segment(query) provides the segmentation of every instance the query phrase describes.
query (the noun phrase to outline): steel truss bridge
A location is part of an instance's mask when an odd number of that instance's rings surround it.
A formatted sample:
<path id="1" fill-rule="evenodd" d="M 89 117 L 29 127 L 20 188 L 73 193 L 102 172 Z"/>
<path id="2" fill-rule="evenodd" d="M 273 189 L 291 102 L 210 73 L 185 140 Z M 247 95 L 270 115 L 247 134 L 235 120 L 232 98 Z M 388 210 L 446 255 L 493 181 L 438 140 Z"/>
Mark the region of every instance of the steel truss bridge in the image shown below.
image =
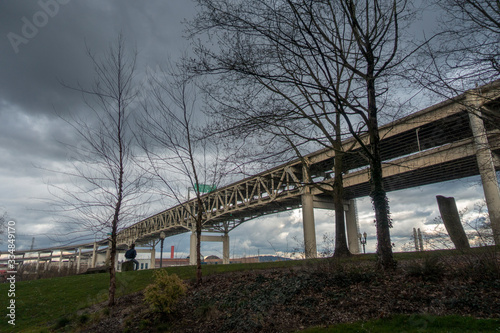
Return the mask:
<path id="1" fill-rule="evenodd" d="M 484 134 L 471 127 L 471 107 L 476 111 L 478 106 L 484 111 L 500 114 L 500 82 L 483 87 L 479 97 L 474 91 L 425 109 L 380 127 L 381 147 L 385 190 L 391 191 L 462 178 L 479 174 L 479 168 L 476 153 L 479 148 L 475 138 L 486 134 L 496 168 L 500 168 L 500 161 L 497 156 L 500 151 L 500 129 L 487 122 Z M 303 194 L 310 192 L 314 197 L 314 207 L 331 208 L 332 198 L 324 195 L 320 190 L 307 184 L 304 165 L 300 159 L 293 161 L 239 181 L 202 196 L 205 213 L 203 231 L 227 233 L 246 221 L 265 215 L 297 208 L 303 205 Z M 196 200 L 193 199 L 168 209 L 130 226 L 118 234 L 118 243 L 145 242 L 154 239 L 158 239 L 161 232 L 169 236 L 188 231 L 193 231 L 195 227 Z M 360 145 L 352 137 L 343 142 L 343 146 L 348 152 L 344 158 L 344 187 L 347 200 L 367 196 L 370 190 L 368 161 L 362 157 Z M 315 181 L 333 185 L 333 177 L 329 177 L 333 172 L 335 152 L 329 149 L 324 149 L 305 156 L 309 171 Z M 363 136 L 363 141 L 368 146 L 368 136 Z"/>
<path id="2" fill-rule="evenodd" d="M 500 119 L 500 80 L 412 114 L 380 127 L 381 149 L 383 164 L 384 185 L 387 192 L 481 174 L 490 216 L 494 213 L 500 216 L 500 197 L 495 171 L 500 169 L 500 123 L 483 122 L 481 115 Z M 304 161 L 298 159 L 228 185 L 202 196 L 205 214 L 203 221 L 203 231 L 220 233 L 224 236 L 202 236 L 202 240 L 214 241 L 219 240 L 224 242 L 224 263 L 229 261 L 228 233 L 239 225 L 254 218 L 302 207 L 304 222 L 304 238 L 307 256 L 314 257 L 316 252 L 313 208 L 333 208 L 333 199 L 307 181 L 306 172 L 310 174 L 314 182 L 332 185 L 335 150 L 323 149 L 305 156 Z M 159 239 L 161 233 L 170 236 L 191 231 L 191 258 L 195 258 L 193 250 L 197 200 L 193 199 L 172 207 L 136 223 L 120 231 L 117 236 L 118 244 L 122 247 L 133 242 L 143 244 Z M 360 144 L 353 138 L 348 138 L 342 143 L 346 153 L 344 157 L 344 181 L 346 220 L 349 246 L 352 252 L 359 252 L 357 223 L 352 199 L 367 196 L 370 191 L 368 162 L 363 156 Z M 365 145 L 370 146 L 366 135 L 361 137 Z M 79 248 L 88 248 L 92 244 L 83 244 Z M 308 246 L 312 249 L 308 254 Z"/>

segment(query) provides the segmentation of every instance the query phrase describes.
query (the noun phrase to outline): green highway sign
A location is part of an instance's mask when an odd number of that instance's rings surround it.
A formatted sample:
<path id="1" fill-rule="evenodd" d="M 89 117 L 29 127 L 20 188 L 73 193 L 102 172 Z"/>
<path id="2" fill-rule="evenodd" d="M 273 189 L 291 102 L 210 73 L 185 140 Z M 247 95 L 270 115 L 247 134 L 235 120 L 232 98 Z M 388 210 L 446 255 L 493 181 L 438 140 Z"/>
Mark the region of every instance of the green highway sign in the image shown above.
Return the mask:
<path id="1" fill-rule="evenodd" d="M 199 184 L 195 184 L 195 188 L 198 193 L 209 193 L 214 191 L 217 189 L 215 185 Z"/>

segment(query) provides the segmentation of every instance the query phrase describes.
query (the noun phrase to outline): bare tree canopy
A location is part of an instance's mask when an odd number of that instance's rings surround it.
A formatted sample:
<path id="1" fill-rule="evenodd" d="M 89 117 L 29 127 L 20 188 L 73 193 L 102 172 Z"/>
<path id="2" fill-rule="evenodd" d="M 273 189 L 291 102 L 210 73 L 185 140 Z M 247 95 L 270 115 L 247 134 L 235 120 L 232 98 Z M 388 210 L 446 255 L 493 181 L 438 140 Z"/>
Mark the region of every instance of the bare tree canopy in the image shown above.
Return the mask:
<path id="1" fill-rule="evenodd" d="M 436 33 L 437 37 L 429 46 L 422 55 L 421 62 L 417 63 L 412 72 L 413 79 L 439 96 L 443 96 L 447 98 L 455 96 L 478 86 L 482 86 L 500 78 L 500 6 L 498 0 L 431 0 L 431 5 L 444 14 L 439 19 L 439 29 Z"/>
<path id="2" fill-rule="evenodd" d="M 393 267 L 392 251 L 389 230 L 391 225 L 388 201 L 383 187 L 378 128 L 379 118 L 384 109 L 389 90 L 393 84 L 389 79 L 413 51 L 400 51 L 401 31 L 412 16 L 407 10 L 407 1 L 401 0 L 385 1 L 312 1 L 300 0 L 274 1 L 254 0 L 250 1 L 198 0 L 202 11 L 191 24 L 193 35 L 205 33 L 217 43 L 215 47 L 206 47 L 207 43 L 200 43 L 196 50 L 199 58 L 191 68 L 197 73 L 214 75 L 224 82 L 213 95 L 227 110 L 223 117 L 231 120 L 230 126 L 240 126 L 242 133 L 245 127 L 263 129 L 262 123 L 280 124 L 285 119 L 290 123 L 294 121 L 295 126 L 277 126 L 291 138 L 295 139 L 295 147 L 313 141 L 335 149 L 336 132 L 341 135 L 344 128 L 357 139 L 364 157 L 369 162 L 371 171 L 371 192 L 376 218 L 380 262 L 383 267 Z M 363 142 L 361 134 L 369 134 L 369 143 Z M 335 114 L 341 114 L 343 125 L 335 118 Z M 234 95 L 235 87 L 245 92 Z M 251 113 L 259 108 L 267 113 Z M 260 126 L 253 126 L 256 118 Z M 267 104 L 274 107 L 261 107 Z M 255 101 L 260 102 L 256 108 Z"/>
<path id="3" fill-rule="evenodd" d="M 140 144 L 146 157 L 144 163 L 150 167 L 149 173 L 157 180 L 156 190 L 174 200 L 176 204 L 187 205 L 187 211 L 195 221 L 196 246 L 197 258 L 197 284 L 202 282 L 201 260 L 201 233 L 206 217 L 207 204 L 204 200 L 202 187 L 207 186 L 213 188 L 219 186 L 225 173 L 225 164 L 221 150 L 216 140 L 202 136 L 202 127 L 204 123 L 204 118 L 197 103 L 197 88 L 190 76 L 175 66 L 169 65 L 166 70 L 155 74 L 152 84 L 152 88 L 144 104 L 143 117 L 139 119 L 140 135 Z M 195 210 L 191 210 L 188 202 L 191 191 L 195 201 Z"/>

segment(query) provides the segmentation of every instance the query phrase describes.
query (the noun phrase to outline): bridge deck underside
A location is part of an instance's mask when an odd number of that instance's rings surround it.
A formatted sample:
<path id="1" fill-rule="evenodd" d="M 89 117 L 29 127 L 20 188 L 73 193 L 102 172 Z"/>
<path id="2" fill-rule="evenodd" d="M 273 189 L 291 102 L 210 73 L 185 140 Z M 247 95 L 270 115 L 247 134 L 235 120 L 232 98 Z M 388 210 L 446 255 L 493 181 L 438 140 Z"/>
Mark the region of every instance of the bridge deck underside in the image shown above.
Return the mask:
<path id="1" fill-rule="evenodd" d="M 479 172 L 475 156 L 470 156 L 464 158 L 414 170 L 403 173 L 397 175 L 384 178 L 384 186 L 387 192 L 393 191 L 426 185 L 478 175 Z M 345 189 L 347 199 L 369 196 L 370 191 L 370 187 L 369 183 L 363 183 Z"/>
<path id="2" fill-rule="evenodd" d="M 478 171 L 469 117 L 461 100 L 441 103 L 381 127 L 381 156 L 388 171 L 384 179 L 385 188 L 387 192 L 477 175 Z M 302 188 L 308 184 L 303 174 L 302 159 L 277 167 L 227 186 L 203 197 L 210 202 L 216 202 L 209 209 L 203 229 L 207 231 L 227 232 L 248 220 L 261 216 L 300 207 Z M 345 199 L 350 199 L 367 196 L 370 192 L 368 165 L 365 149 L 370 150 L 367 136 L 364 136 L 365 148 L 351 137 L 343 142 L 345 153 L 343 162 L 345 177 Z M 325 149 L 305 156 L 309 163 L 309 172 L 313 180 L 325 184 L 332 183 L 335 151 Z M 162 229 L 168 236 L 193 230 L 193 221 L 185 218 Z M 158 238 L 160 228 L 140 234 L 140 239 Z M 492 149 L 500 150 L 500 140 L 496 139 Z M 314 194 L 324 197 L 328 200 L 328 196 L 317 190 Z M 488 132 L 494 128 L 489 125 Z M 399 163 L 398 167 L 390 166 Z M 226 198 L 237 198 L 232 201 Z M 495 95 L 494 100 L 500 99 Z"/>

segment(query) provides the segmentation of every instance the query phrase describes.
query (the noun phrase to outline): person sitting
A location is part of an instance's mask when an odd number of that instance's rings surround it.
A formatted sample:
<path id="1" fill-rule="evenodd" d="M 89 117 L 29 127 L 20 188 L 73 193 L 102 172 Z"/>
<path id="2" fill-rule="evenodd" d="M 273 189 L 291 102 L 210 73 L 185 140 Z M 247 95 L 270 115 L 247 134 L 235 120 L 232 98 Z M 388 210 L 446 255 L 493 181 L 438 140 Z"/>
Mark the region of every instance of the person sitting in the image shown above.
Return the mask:
<path id="1" fill-rule="evenodd" d="M 139 262 L 135 259 L 137 255 L 137 251 L 135 249 L 135 245 L 133 242 L 130 246 L 129 250 L 127 250 L 124 257 L 135 264 L 135 270 L 138 270 L 139 268 Z"/>

